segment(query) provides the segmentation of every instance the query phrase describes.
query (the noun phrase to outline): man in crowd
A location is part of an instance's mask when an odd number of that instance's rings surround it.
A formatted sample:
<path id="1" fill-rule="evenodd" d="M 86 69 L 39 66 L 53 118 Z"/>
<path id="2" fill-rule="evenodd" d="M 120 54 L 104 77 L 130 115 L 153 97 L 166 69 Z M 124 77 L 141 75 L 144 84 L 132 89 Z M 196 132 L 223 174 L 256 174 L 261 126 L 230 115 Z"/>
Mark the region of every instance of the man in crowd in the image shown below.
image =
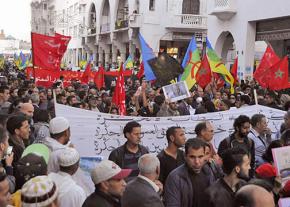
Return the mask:
<path id="1" fill-rule="evenodd" d="M 280 127 L 280 129 L 277 133 L 276 135 L 276 139 L 280 139 L 282 133 L 288 129 L 290 129 L 290 111 L 287 111 L 284 116 L 284 121 Z"/>
<path id="2" fill-rule="evenodd" d="M 95 191 L 87 198 L 82 206 L 85 207 L 113 207 L 120 206 L 120 200 L 124 192 L 126 185 L 125 178 L 128 177 L 132 170 L 130 169 L 121 169 L 118 165 L 113 162 L 109 160 L 103 160 L 93 169 L 91 173 L 91 177 L 95 185 Z"/>
<path id="3" fill-rule="evenodd" d="M 267 148 L 271 142 L 271 130 L 268 128 L 266 116 L 262 114 L 256 114 L 251 117 L 251 123 L 252 127 L 249 134 L 248 133 L 248 137 L 254 141 L 255 145 L 255 158 L 256 166 L 258 166 L 262 164 L 264 162 L 262 156 L 265 152 Z"/>
<path id="4" fill-rule="evenodd" d="M 140 173 L 137 178 L 128 184 L 123 195 L 121 203 L 123 207 L 137 207 L 135 206 L 144 207 L 148 206 L 153 207 L 164 207 L 158 192 L 163 190 L 158 187 L 161 185 L 157 179 L 158 179 L 160 171 L 160 163 L 157 157 L 153 154 L 145 154 L 139 158 L 138 166 Z"/>
<path id="5" fill-rule="evenodd" d="M 10 196 L 11 198 L 9 191 L 9 182 L 7 178 L 7 176 L 5 172 L 0 172 L 0 207 L 7 207 L 8 204 L 10 200 Z"/>
<path id="6" fill-rule="evenodd" d="M 209 170 L 207 165 L 204 165 L 205 153 L 205 142 L 200 139 L 188 139 L 185 145 L 185 163 L 177 168 L 171 172 L 167 178 L 165 186 L 165 192 L 164 196 L 165 200 L 165 207 L 203 207 L 206 199 L 205 191 L 214 181 L 212 175 Z"/>
<path id="7" fill-rule="evenodd" d="M 43 140 L 43 144 L 47 146 L 51 151 L 49 158 L 48 165 L 48 173 L 52 172 L 57 173 L 59 170 L 59 157 L 63 150 L 64 150 L 72 146 L 69 144 L 70 138 L 70 127 L 69 123 L 67 119 L 63 117 L 55 117 L 50 121 L 49 126 L 51 137 L 47 137 Z M 78 168 L 77 172 L 72 176 L 74 181 L 80 186 L 83 188 L 87 196 L 93 189 L 93 184 L 89 179 L 88 181 L 80 168 Z"/>
<path id="8" fill-rule="evenodd" d="M 30 131 L 29 140 L 25 140 L 25 146 L 29 146 L 28 145 L 33 143 L 35 139 L 34 134 L 34 130 L 33 123 L 34 125 L 33 119 L 34 111 L 34 107 L 32 103 L 23 103 L 21 104 L 20 105 L 20 110 L 19 108 L 20 113 L 24 114 L 27 118 L 29 123 L 30 129 Z"/>
<path id="9" fill-rule="evenodd" d="M 31 179 L 23 185 L 22 189 L 21 190 L 21 204 L 23 207 L 34 206 L 39 206 L 54 207 L 58 206 L 57 203 L 58 190 L 54 182 L 47 176 L 38 176 Z"/>
<path id="10" fill-rule="evenodd" d="M 78 152 L 75 149 L 71 148 L 67 148 L 63 150 L 62 151 L 59 157 L 59 159 L 60 171 L 56 173 L 51 173 L 48 175 L 55 183 L 57 187 L 59 192 L 58 195 L 58 199 L 57 197 L 59 207 L 80 207 L 86 199 L 86 195 L 84 191 L 81 187 L 76 184 L 72 177 L 76 172 L 78 170 L 80 157 Z"/>
<path id="11" fill-rule="evenodd" d="M 250 184 L 243 187 L 238 191 L 235 197 L 235 206 L 238 207 L 275 207 L 274 199 L 272 194 L 265 189 L 259 186 Z"/>
<path id="12" fill-rule="evenodd" d="M 138 159 L 143 155 L 148 153 L 147 147 L 140 145 L 141 139 L 141 126 L 138 122 L 134 121 L 130 122 L 128 122 L 125 126 L 123 130 L 123 133 L 127 141 L 125 144 L 117 148 L 111 152 L 108 159 L 114 162 L 122 168 L 128 169 L 132 169 L 133 170 L 131 174 L 130 173 L 130 177 L 135 177 L 139 174 L 138 165 Z"/>
<path id="13" fill-rule="evenodd" d="M 160 174 L 159 179 L 164 185 L 166 180 L 166 179 L 170 172 L 179 166 L 184 163 L 184 154 L 183 150 L 178 149 L 184 146 L 186 140 L 184 130 L 180 127 L 171 127 L 167 129 L 166 133 L 166 137 L 168 142 L 168 146 L 158 154 L 158 158 L 160 162 Z"/>
<path id="14" fill-rule="evenodd" d="M 218 153 L 221 157 L 223 152 L 224 153 L 226 149 L 233 148 L 241 148 L 245 150 L 249 156 L 249 157 L 251 161 L 251 166 L 250 177 L 253 177 L 254 173 L 255 165 L 255 144 L 253 140 L 249 138 L 248 137 L 248 133 L 249 135 L 251 124 L 250 125 L 250 120 L 249 116 L 241 115 L 235 119 L 233 125 L 235 132 L 228 137 L 223 140 L 220 144 L 218 149 Z"/>
<path id="15" fill-rule="evenodd" d="M 29 139 L 29 134 L 30 130 L 27 118 L 25 116 L 21 115 L 14 115 L 8 119 L 7 124 L 6 126 L 8 131 L 10 134 L 9 140 L 8 141 L 10 146 L 14 147 L 13 148 L 14 157 L 13 162 L 13 166 L 15 166 L 15 165 L 21 157 L 22 154 L 25 148 L 24 141 Z"/>
<path id="16" fill-rule="evenodd" d="M 225 151 L 222 156 L 223 166 L 223 171 L 225 174 L 225 176 L 217 181 L 206 190 L 207 197 L 206 204 L 203 206 L 209 207 L 234 206 L 235 193 L 241 186 L 245 184 L 244 178 L 247 180 L 249 176 L 250 162 L 249 158 L 246 152 L 239 148 L 233 148 Z"/>
<path id="17" fill-rule="evenodd" d="M 8 110 L 10 106 L 10 105 L 12 103 L 8 102 L 9 96 L 10 98 L 9 87 L 7 86 L 0 86 L 0 111 L 3 113 L 8 114 Z"/>

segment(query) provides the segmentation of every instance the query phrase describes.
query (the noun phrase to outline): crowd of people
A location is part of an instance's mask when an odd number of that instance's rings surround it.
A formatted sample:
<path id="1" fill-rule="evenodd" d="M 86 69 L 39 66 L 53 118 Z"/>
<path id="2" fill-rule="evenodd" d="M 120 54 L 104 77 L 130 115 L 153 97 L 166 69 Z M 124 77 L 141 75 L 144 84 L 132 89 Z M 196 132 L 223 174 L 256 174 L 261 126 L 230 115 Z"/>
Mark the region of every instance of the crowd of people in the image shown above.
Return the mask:
<path id="1" fill-rule="evenodd" d="M 161 87 L 130 77 L 126 81 L 126 110 L 128 116 L 179 116 L 229 110 L 254 104 L 254 88 L 257 92 L 257 99 L 259 104 L 279 109 L 285 110 L 284 121 L 277 134 L 273 134 L 267 125 L 267 117 L 262 114 L 256 114 L 251 117 L 242 114 L 233 121 L 234 132 L 230 136 L 223 139 L 217 150 L 213 146 L 214 127 L 211 122 L 201 122 L 194 126 L 196 138 L 187 139 L 183 128 L 175 126 L 169 127 L 166 132 L 168 146 L 156 155 L 149 152 L 147 146 L 141 145 L 142 127 L 137 121 L 128 122 L 122 131 L 127 141 L 121 146 L 114 149 L 107 158 L 97 164 L 91 172 L 91 179 L 88 179 L 80 167 L 80 156 L 70 139 L 70 122 L 64 117 L 55 117 L 54 108 L 54 95 L 58 103 L 89 110 L 106 113 L 119 114 L 118 108 L 112 104 L 113 88 L 106 87 L 99 89 L 91 82 L 84 84 L 72 79 L 71 86 L 63 87 L 62 78 L 50 88 L 36 86 L 33 81 L 25 79 L 20 72 L 16 72 L 7 67 L 2 70 L 8 80 L 1 82 L 0 91 L 0 206 L 19 206 L 100 207 L 132 207 L 136 206 L 169 207 L 239 207 L 243 206 L 256 207 L 275 207 L 279 199 L 290 196 L 290 182 L 283 185 L 274 165 L 272 149 L 290 145 L 290 97 L 286 91 L 278 93 L 272 92 L 259 88 L 254 81 L 245 81 L 235 87 L 235 94 L 230 94 L 229 89 L 226 85 L 219 89 L 213 84 L 204 89 L 197 87 L 191 90 L 191 97 L 177 102 L 165 100 Z"/>

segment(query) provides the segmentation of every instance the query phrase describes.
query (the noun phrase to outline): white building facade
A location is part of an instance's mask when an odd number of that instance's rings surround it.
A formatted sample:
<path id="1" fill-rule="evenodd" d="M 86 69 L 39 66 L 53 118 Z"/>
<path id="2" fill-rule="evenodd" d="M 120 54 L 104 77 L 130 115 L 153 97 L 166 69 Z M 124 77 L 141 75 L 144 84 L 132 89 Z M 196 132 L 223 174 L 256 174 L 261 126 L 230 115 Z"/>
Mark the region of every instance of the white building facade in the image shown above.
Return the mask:
<path id="1" fill-rule="evenodd" d="M 160 52 L 165 51 L 178 58 L 182 58 L 192 37 L 194 34 L 200 47 L 207 33 L 207 0 L 68 0 L 64 1 L 60 0 L 41 0 L 49 5 L 45 7 L 52 10 L 53 17 L 51 21 L 54 23 L 53 32 L 57 32 L 66 35 L 72 36 L 65 59 L 68 63 L 70 60 L 73 65 L 77 66 L 81 58 L 89 59 L 92 54 L 95 65 L 103 65 L 107 68 L 116 67 L 118 61 L 125 61 L 129 54 L 136 60 L 140 58 L 140 47 L 138 37 L 139 31 L 156 54 Z M 51 31 L 50 27 L 47 31 Z"/>
<path id="2" fill-rule="evenodd" d="M 208 35 L 213 47 L 225 62 L 233 62 L 234 57 L 238 57 L 239 63 L 238 73 L 241 79 L 251 79 L 254 69 L 255 42 L 260 41 L 264 41 L 271 44 L 275 51 L 280 57 L 290 54 L 290 0 L 279 0 L 275 1 L 267 0 L 260 1 L 248 0 L 213 0 L 208 2 L 208 13 L 210 14 L 208 18 Z M 229 53 L 231 57 L 229 59 Z"/>

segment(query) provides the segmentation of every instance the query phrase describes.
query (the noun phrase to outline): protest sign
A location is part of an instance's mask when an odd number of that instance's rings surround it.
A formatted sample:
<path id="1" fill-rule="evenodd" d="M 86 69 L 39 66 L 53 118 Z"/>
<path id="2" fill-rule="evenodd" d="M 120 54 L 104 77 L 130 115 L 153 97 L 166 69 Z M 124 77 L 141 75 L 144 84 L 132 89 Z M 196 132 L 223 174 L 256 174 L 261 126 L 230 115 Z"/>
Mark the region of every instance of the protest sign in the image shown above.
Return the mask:
<path id="1" fill-rule="evenodd" d="M 215 131 L 213 142 L 214 147 L 217 148 L 220 142 L 234 132 L 233 123 L 234 119 L 243 114 L 249 116 L 257 113 L 261 113 L 265 115 L 269 121 L 268 125 L 272 131 L 273 136 L 280 130 L 280 126 L 283 121 L 284 111 L 279 110 L 258 105 L 245 107 L 222 112 L 209 113 L 189 116 L 163 117 L 138 117 L 122 116 L 100 113 L 67 106 L 66 105 L 56 104 L 55 107 L 57 116 L 62 116 L 67 118 L 70 122 L 71 136 L 72 141 L 82 157 L 87 157 L 102 156 L 106 159 L 112 150 L 122 145 L 126 140 L 123 135 L 123 128 L 128 121 L 136 121 L 141 124 L 142 136 L 142 144 L 146 146 L 151 153 L 158 153 L 167 146 L 166 131 L 170 126 L 180 126 L 184 128 L 187 139 L 196 137 L 194 130 L 196 124 L 202 121 L 210 121 L 214 126 L 214 133 Z"/>
<path id="2" fill-rule="evenodd" d="M 276 148 L 272 149 L 273 157 L 275 166 L 277 170 L 278 175 L 280 175 L 282 179 L 282 183 L 284 184 L 288 181 L 286 180 L 290 180 L 290 146 L 288 146 L 284 147 Z"/>
<path id="3" fill-rule="evenodd" d="M 176 101 L 184 99 L 190 97 L 190 93 L 186 84 L 185 81 L 180 81 L 182 82 L 179 82 L 162 87 L 164 94 L 166 99 L 170 100 L 170 102 L 176 102 Z"/>
<path id="4" fill-rule="evenodd" d="M 279 207 L 290 207 L 290 198 L 283 198 L 279 200 Z"/>

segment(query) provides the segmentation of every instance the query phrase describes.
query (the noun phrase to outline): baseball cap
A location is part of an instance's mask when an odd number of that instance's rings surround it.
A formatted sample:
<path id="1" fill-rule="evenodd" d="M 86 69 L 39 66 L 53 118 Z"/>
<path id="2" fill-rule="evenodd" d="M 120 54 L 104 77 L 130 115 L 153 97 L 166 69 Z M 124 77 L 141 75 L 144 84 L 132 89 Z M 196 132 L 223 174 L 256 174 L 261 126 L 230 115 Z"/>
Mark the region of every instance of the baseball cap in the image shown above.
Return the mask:
<path id="1" fill-rule="evenodd" d="M 103 160 L 93 169 L 91 173 L 91 177 L 95 185 L 107 180 L 112 179 L 123 179 L 129 176 L 132 171 L 132 169 L 121 169 L 118 165 L 113 162 L 109 160 Z"/>
<path id="2" fill-rule="evenodd" d="M 21 196 L 22 206 L 25 207 L 36 207 L 34 206 L 43 207 L 48 206 L 54 202 L 57 198 L 57 188 L 54 182 L 47 176 L 38 176 L 31 179 L 25 183 L 21 189 Z"/>
<path id="3" fill-rule="evenodd" d="M 37 176 L 42 175 L 46 175 L 47 173 L 47 164 L 44 158 L 40 155 L 38 155 L 34 153 L 30 153 L 26 155 L 25 155 L 18 161 L 16 165 L 15 178 L 16 178 L 18 187 L 22 187 L 23 184 L 30 179 Z"/>
<path id="4" fill-rule="evenodd" d="M 80 159 L 80 157 L 78 151 L 76 149 L 68 147 L 69 148 L 64 149 L 59 156 L 59 157 L 58 161 L 60 166 L 65 167 L 71 166 L 77 163 Z"/>
<path id="5" fill-rule="evenodd" d="M 70 126 L 69 127 L 69 122 L 66 118 L 62 117 L 56 117 L 52 119 L 51 120 L 49 124 L 49 129 L 51 134 L 57 134 L 63 132 L 69 128 Z"/>
<path id="6" fill-rule="evenodd" d="M 277 175 L 277 171 L 276 168 L 269 163 L 265 163 L 265 164 L 260 165 L 256 170 L 257 175 L 261 178 L 268 178 L 275 177 Z"/>

